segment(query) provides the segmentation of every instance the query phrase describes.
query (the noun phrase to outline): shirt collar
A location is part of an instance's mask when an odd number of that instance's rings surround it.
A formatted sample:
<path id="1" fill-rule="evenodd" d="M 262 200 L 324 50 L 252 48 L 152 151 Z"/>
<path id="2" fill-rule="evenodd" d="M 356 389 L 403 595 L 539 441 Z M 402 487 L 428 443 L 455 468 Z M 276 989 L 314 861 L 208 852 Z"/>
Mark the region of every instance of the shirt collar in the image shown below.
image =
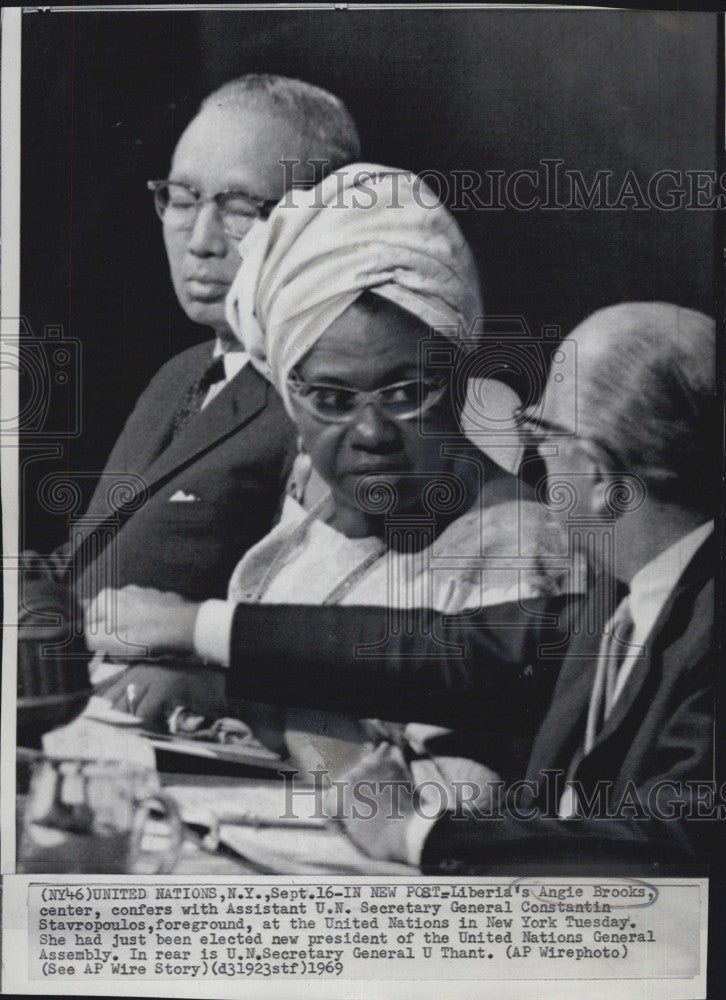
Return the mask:
<path id="1" fill-rule="evenodd" d="M 229 382 L 233 378 L 237 375 L 249 360 L 249 355 L 243 348 L 237 349 L 232 349 L 226 348 L 221 341 L 217 338 L 213 352 L 213 358 L 223 356 L 223 360 L 225 372 L 225 381 Z"/>
<path id="2" fill-rule="evenodd" d="M 689 533 L 670 546 L 639 570 L 632 580 L 630 586 L 630 604 L 632 616 L 637 628 L 639 623 L 652 625 L 668 596 L 675 587 L 683 572 L 698 550 L 714 529 L 714 521 L 710 520 Z"/>

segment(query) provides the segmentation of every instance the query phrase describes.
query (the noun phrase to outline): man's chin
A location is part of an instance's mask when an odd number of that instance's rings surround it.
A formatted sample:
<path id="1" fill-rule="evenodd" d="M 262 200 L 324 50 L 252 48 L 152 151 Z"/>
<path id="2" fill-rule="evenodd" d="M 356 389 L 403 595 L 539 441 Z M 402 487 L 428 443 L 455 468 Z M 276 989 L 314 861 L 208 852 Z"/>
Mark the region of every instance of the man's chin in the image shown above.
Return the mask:
<path id="1" fill-rule="evenodd" d="M 225 315 L 225 307 L 224 300 L 212 303 L 186 299 L 182 304 L 186 314 L 192 322 L 205 326 L 211 327 L 215 332 L 224 329 L 229 330 Z"/>

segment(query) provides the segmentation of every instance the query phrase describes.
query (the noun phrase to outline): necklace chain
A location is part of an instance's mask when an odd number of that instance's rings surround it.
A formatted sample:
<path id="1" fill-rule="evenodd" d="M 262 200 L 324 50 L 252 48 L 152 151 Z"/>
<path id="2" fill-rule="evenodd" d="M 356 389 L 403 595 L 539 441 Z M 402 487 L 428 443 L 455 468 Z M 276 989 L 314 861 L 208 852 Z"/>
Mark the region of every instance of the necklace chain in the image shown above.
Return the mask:
<path id="1" fill-rule="evenodd" d="M 311 509 L 303 520 L 292 526 L 286 538 L 265 573 L 255 593 L 247 595 L 248 600 L 260 602 L 271 584 L 297 547 L 302 544 L 312 523 L 327 505 L 330 499 L 329 494 L 324 497 Z M 338 603 L 345 595 L 368 571 L 384 555 L 379 550 L 369 554 L 340 581 L 334 587 L 322 601 L 321 605 L 328 606 Z"/>

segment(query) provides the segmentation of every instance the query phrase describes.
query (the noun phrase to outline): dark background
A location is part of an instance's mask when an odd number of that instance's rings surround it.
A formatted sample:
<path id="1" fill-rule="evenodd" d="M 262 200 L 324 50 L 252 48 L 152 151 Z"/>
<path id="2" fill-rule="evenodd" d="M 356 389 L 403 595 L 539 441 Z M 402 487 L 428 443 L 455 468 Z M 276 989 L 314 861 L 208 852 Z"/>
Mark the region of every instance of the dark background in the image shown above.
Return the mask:
<path id="1" fill-rule="evenodd" d="M 280 73 L 319 83 L 344 99 L 359 125 L 365 159 L 422 171 L 535 169 L 542 157 L 560 158 L 590 179 L 598 169 L 613 170 L 617 187 L 629 168 L 644 182 L 657 170 L 716 169 L 717 18 L 712 14 L 618 11 L 374 10 L 330 11 L 107 13 L 27 13 L 23 20 L 21 309 L 38 341 L 50 323 L 81 342 L 81 375 L 66 392 L 55 392 L 43 430 L 67 430 L 77 388 L 82 416 L 80 436 L 63 441 L 62 455 L 51 460 L 30 449 L 48 438 L 25 436 L 23 544 L 46 552 L 66 537 L 66 514 L 48 512 L 38 500 L 38 483 L 49 473 L 91 474 L 78 480 L 85 498 L 140 390 L 164 361 L 205 335 L 182 314 L 171 289 L 160 230 L 144 181 L 166 175 L 173 146 L 204 95 L 230 77 L 255 70 Z M 714 313 L 714 212 L 516 210 L 457 213 L 480 264 L 486 308 L 492 314 L 522 315 L 535 335 L 543 324 L 557 324 L 565 332 L 595 308 L 626 299 L 664 299 Z"/>

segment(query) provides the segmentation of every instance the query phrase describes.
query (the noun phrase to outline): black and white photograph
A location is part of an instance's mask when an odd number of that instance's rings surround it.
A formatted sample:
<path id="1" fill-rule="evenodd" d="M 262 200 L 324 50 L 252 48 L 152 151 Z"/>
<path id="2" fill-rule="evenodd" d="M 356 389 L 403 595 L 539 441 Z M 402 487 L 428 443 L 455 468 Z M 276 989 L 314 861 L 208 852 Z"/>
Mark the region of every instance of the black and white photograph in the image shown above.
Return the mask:
<path id="1" fill-rule="evenodd" d="M 701 998 L 719 996 L 717 926 L 723 933 L 723 792 L 717 722 L 722 484 L 723 39 L 723 16 L 711 11 L 472 6 L 328 5 L 206 8 L 16 8 L 3 14 L 2 506 L 5 621 L 3 652 L 3 991 L 154 996 L 223 996 L 308 996 L 503 997 Z"/>

